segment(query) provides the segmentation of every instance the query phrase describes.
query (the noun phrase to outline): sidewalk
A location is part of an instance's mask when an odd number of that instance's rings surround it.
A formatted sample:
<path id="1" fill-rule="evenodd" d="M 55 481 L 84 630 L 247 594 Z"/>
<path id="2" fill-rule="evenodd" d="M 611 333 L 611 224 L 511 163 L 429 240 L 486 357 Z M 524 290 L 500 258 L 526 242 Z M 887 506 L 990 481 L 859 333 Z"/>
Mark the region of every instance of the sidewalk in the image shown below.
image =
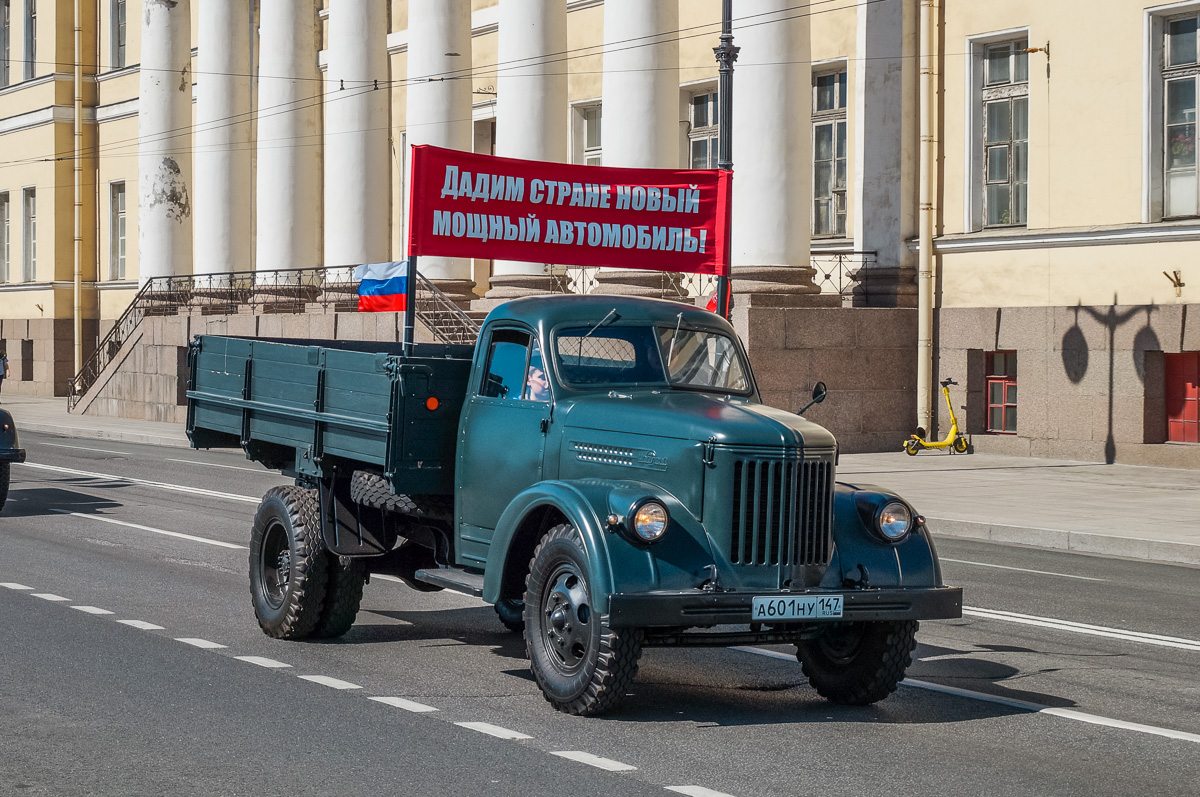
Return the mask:
<path id="1" fill-rule="evenodd" d="M 1022 458 L 977 454 L 954 456 L 939 452 L 923 452 L 912 458 L 899 451 L 894 453 L 842 455 L 837 473 L 840 481 L 887 486 L 902 495 L 928 518 L 930 527 L 939 536 L 966 538 L 1200 566 L 1200 471 Z M 70 415 L 64 400 L 14 396 L 4 398 L 2 406 L 13 414 L 19 431 L 42 432 L 75 437 L 185 447 L 188 443 L 181 424 Z"/>

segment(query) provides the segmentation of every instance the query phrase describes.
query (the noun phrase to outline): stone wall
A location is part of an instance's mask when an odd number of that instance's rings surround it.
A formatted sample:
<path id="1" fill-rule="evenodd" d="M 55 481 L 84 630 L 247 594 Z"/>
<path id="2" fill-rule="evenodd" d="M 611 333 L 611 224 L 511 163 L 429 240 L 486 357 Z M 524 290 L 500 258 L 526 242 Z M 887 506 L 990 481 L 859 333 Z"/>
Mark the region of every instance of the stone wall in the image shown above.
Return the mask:
<path id="1" fill-rule="evenodd" d="M 37 396 L 67 396 L 68 381 L 74 374 L 74 328 L 72 319 L 41 318 L 37 319 L 0 319 L 0 343 L 7 353 L 10 365 L 10 376 L 4 381 L 3 394 Z M 91 319 L 83 324 L 84 357 L 89 356 L 96 337 L 97 322 Z"/>
<path id="2" fill-rule="evenodd" d="M 842 453 L 897 451 L 915 426 L 916 340 L 917 313 L 914 309 L 890 308 L 792 307 L 735 307 L 733 323 L 746 345 L 764 402 L 795 413 L 810 401 L 813 384 L 824 380 L 829 390 L 826 400 L 807 411 L 804 417 L 827 428 L 837 436 Z"/>
<path id="3" fill-rule="evenodd" d="M 1200 468 L 1200 446 L 1166 444 L 1163 353 L 1200 350 L 1200 307 L 1184 305 L 1113 306 L 1087 307 L 1007 308 L 942 308 L 936 315 L 937 350 L 936 379 L 953 378 L 962 385 L 950 388 L 956 411 L 965 404 L 965 423 L 976 451 L 1086 461 Z M 986 433 L 986 352 L 1017 351 L 1018 414 L 1016 435 Z M 939 427 L 945 431 L 950 421 L 939 393 Z"/>

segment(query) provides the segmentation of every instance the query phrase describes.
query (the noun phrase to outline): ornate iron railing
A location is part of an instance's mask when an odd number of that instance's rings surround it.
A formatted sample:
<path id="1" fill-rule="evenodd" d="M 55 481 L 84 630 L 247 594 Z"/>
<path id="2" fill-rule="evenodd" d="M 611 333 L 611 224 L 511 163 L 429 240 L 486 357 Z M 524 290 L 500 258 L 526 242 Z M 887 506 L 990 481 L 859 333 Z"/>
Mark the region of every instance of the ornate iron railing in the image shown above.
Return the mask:
<path id="1" fill-rule="evenodd" d="M 155 277 L 147 281 L 77 374 L 68 381 L 68 408 L 73 409 L 97 380 L 146 316 L 161 316 L 198 312 L 205 315 L 245 313 L 254 315 L 309 312 L 351 312 L 356 310 L 358 284 L 353 275 L 353 268 L 343 267 L 325 268 L 314 268 Z M 443 343 L 473 344 L 480 325 L 425 277 L 419 273 L 414 297 L 417 318 Z"/>
<path id="2" fill-rule="evenodd" d="M 811 264 L 815 271 L 814 282 L 821 290 L 822 294 L 836 294 L 845 298 L 859 296 L 866 300 L 866 283 L 861 272 L 865 268 L 869 268 L 876 260 L 876 253 L 872 251 L 832 251 L 824 252 L 814 246 L 811 258 Z"/>

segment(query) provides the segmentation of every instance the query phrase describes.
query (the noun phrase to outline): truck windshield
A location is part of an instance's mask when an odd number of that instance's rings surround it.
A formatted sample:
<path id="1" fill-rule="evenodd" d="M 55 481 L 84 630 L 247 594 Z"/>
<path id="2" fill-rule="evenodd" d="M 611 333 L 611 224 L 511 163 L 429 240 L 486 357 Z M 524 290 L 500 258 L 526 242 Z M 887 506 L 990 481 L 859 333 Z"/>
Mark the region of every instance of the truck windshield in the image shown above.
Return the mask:
<path id="1" fill-rule="evenodd" d="M 555 348 L 562 381 L 575 386 L 612 385 L 616 386 L 665 385 L 723 392 L 749 393 L 749 383 L 734 341 L 718 333 L 688 328 L 614 325 L 595 329 L 586 326 L 565 328 L 558 331 Z"/>

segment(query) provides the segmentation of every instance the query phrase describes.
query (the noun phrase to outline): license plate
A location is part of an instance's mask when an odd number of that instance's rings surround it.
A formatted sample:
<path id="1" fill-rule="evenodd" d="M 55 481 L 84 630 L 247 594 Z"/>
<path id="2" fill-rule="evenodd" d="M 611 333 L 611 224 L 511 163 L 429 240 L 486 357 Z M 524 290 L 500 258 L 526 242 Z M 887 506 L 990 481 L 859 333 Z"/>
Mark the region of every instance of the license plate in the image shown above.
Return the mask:
<path id="1" fill-rule="evenodd" d="M 752 621 L 824 619 L 839 618 L 843 617 L 843 597 L 839 595 L 817 596 L 803 596 L 771 597 L 753 597 L 752 602 Z"/>

